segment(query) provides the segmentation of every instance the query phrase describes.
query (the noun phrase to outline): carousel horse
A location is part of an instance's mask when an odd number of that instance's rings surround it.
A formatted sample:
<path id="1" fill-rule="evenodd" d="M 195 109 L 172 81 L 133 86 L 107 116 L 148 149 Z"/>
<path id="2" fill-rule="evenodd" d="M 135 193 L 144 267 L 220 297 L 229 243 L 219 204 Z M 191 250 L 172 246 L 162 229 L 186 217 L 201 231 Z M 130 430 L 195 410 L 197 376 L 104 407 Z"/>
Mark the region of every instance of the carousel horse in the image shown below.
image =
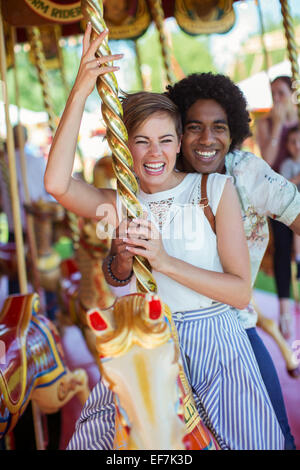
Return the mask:
<path id="1" fill-rule="evenodd" d="M 61 258 L 57 252 L 53 247 L 53 226 L 55 222 L 60 221 L 64 218 L 65 212 L 62 206 L 56 202 L 40 200 L 31 203 L 30 205 L 25 205 L 25 209 L 27 213 L 33 216 L 37 251 L 37 267 L 39 274 L 39 280 L 42 288 L 49 292 L 56 292 L 60 275 L 60 266 Z"/>
<path id="2" fill-rule="evenodd" d="M 0 243 L 0 274 L 7 276 L 12 279 L 17 277 L 17 265 L 16 250 L 16 246 L 14 242 L 9 242 L 5 243 Z M 25 252 L 26 254 L 26 247 Z"/>
<path id="3" fill-rule="evenodd" d="M 100 158 L 95 164 L 93 171 L 93 185 L 98 188 L 109 188 L 116 189 L 116 179 L 112 164 L 112 157 L 107 155 Z"/>
<path id="4" fill-rule="evenodd" d="M 18 420 L 25 410 L 30 400 L 34 400 L 37 404 L 42 413 L 49 414 L 56 412 L 64 406 L 70 399 L 76 395 L 83 406 L 89 394 L 86 371 L 79 369 L 71 372 L 65 364 L 64 355 L 59 335 L 54 325 L 45 317 L 39 314 L 39 298 L 37 294 L 9 296 L 6 300 L 0 315 L 0 344 L 6 346 L 0 362 L 0 439 L 14 428 Z"/>
<path id="5" fill-rule="evenodd" d="M 64 215 L 64 209 L 58 204 L 54 202 L 40 200 L 31 203 L 30 205 L 25 205 L 25 209 L 29 214 L 33 215 L 38 259 L 37 260 L 37 270 L 38 268 L 41 287 L 48 291 L 56 292 L 58 280 L 60 273 L 59 267 L 61 259 L 58 253 L 54 250 L 52 237 L 53 235 L 53 230 L 52 226 L 54 221 L 61 220 Z M 12 278 L 17 278 L 16 246 L 14 242 L 0 243 L 0 273 L 6 275 Z M 29 267 L 33 260 L 29 256 L 29 252 L 28 247 L 25 247 L 26 255 L 26 261 Z M 29 274 L 32 269 L 28 269 Z"/>
<path id="6" fill-rule="evenodd" d="M 78 217 L 73 214 L 69 214 L 69 228 L 74 244 L 74 257 L 62 261 L 60 266 L 61 272 L 61 277 L 59 285 L 59 296 L 62 313 L 61 322 L 75 324 L 80 327 L 86 340 L 88 347 L 98 363 L 98 356 L 95 345 L 95 335 L 89 327 L 87 321 L 87 312 L 90 308 L 97 307 L 100 309 L 105 309 L 111 306 L 114 302 L 115 298 L 105 280 L 102 269 L 102 261 L 109 254 L 111 240 L 99 232 L 99 227 L 97 227 L 97 222 L 91 219 L 85 219 Z M 93 184 L 97 187 L 114 187 L 115 183 L 115 178 L 112 164 L 112 160 L 110 156 L 104 156 L 97 161 L 93 170 Z"/>
<path id="7" fill-rule="evenodd" d="M 97 337 L 96 345 L 100 360 L 100 369 L 103 379 L 114 393 L 116 406 L 116 428 L 114 448 L 119 450 L 158 449 L 219 449 L 218 445 L 211 434 L 201 421 L 184 378 L 178 343 L 178 339 L 174 334 L 173 327 L 170 322 L 170 312 L 165 304 L 155 295 L 137 293 L 118 298 L 112 308 L 106 310 L 90 309 L 87 316 L 89 325 Z"/>
<path id="8" fill-rule="evenodd" d="M 296 378 L 300 377 L 300 367 L 298 362 L 294 358 L 294 353 L 287 342 L 282 335 L 279 329 L 278 325 L 273 319 L 265 317 L 252 299 L 251 303 L 255 306 L 255 310 L 258 316 L 257 322 L 257 326 L 267 333 L 273 338 L 280 350 L 286 365 L 286 369 L 288 373 L 292 378 Z"/>
<path id="9" fill-rule="evenodd" d="M 42 277 L 41 284 L 47 290 L 59 292 L 63 312 L 70 316 L 71 322 L 81 327 L 91 346 L 92 351 L 94 341 L 86 322 L 86 310 L 92 307 L 105 308 L 113 304 L 114 297 L 106 283 L 102 271 L 102 261 L 108 253 L 110 246 L 110 240 L 106 237 L 99 236 L 99 230 L 97 230 L 97 222 L 75 216 L 75 214 L 68 213 L 66 219 L 64 209 L 57 203 L 42 202 L 38 204 L 33 204 L 25 209 L 34 216 L 38 255 L 38 269 Z M 53 225 L 58 225 L 61 234 L 61 221 L 63 221 L 65 233 L 73 238 L 74 246 L 74 259 L 61 261 L 59 256 L 52 247 L 53 237 Z M 95 164 L 93 176 L 95 187 L 113 187 L 114 175 L 111 157 L 107 156 L 102 158 Z"/>
<path id="10" fill-rule="evenodd" d="M 80 328 L 86 341 L 88 347 L 97 362 L 98 362 L 98 357 L 95 346 L 95 335 L 89 327 L 87 321 L 87 311 L 92 308 L 97 307 L 101 309 L 109 307 L 113 304 L 115 298 L 105 280 L 102 269 L 102 262 L 109 252 L 110 246 L 110 242 L 109 238 L 101 239 L 97 236 L 97 223 L 92 220 L 77 218 L 78 233 L 78 237 L 74 245 L 74 258 L 63 260 L 60 265 L 61 273 L 59 284 L 59 301 L 61 309 L 60 324 L 75 324 Z"/>

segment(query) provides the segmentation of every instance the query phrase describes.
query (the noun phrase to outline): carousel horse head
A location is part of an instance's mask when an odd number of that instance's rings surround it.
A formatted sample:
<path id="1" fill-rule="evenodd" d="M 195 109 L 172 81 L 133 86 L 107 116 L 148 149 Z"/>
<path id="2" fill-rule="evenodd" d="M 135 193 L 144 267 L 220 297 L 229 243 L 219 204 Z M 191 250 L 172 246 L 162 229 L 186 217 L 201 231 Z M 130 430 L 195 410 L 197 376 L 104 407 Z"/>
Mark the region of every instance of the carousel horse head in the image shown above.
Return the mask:
<path id="1" fill-rule="evenodd" d="M 111 156 L 104 156 L 98 160 L 95 165 L 93 171 L 93 184 L 98 188 L 109 188 L 116 189 L 116 179 L 115 174 L 113 169 L 112 158 Z"/>
<path id="2" fill-rule="evenodd" d="M 33 216 L 34 223 L 34 227 L 37 249 L 37 268 L 39 272 L 39 278 L 41 286 L 48 291 L 56 292 L 60 273 L 59 265 L 60 266 L 61 259 L 58 253 L 54 248 L 53 232 L 54 222 L 61 221 L 64 217 L 64 210 L 61 205 L 53 201 L 46 201 L 41 199 L 31 203 L 30 205 L 26 204 L 24 206 L 27 214 Z"/>
<path id="3" fill-rule="evenodd" d="M 88 321 L 97 336 L 96 346 L 101 359 L 101 372 L 104 379 L 115 394 L 116 398 L 117 415 L 121 420 L 127 435 L 128 449 L 186 449 L 183 440 L 185 433 L 185 426 L 183 417 L 182 396 L 178 382 L 179 376 L 179 354 L 171 335 L 170 326 L 164 312 L 164 306 L 157 296 L 140 294 L 132 294 L 117 299 L 112 309 L 104 311 L 97 309 L 91 309 L 88 313 Z M 114 444 L 118 447 L 118 435 Z"/>
<path id="4" fill-rule="evenodd" d="M 39 314 L 39 299 L 36 293 L 26 295 L 15 295 L 7 298 L 0 314 L 0 344 L 5 345 L 5 350 L 0 363 L 0 440 L 8 432 L 12 430 L 23 413 L 31 399 L 35 400 L 43 413 L 52 413 L 58 411 L 76 394 L 83 405 L 89 393 L 86 372 L 82 369 L 78 369 L 72 372 L 67 367 L 60 338 L 54 324 L 45 317 Z"/>
<path id="5" fill-rule="evenodd" d="M 102 269 L 102 262 L 109 252 L 111 241 L 108 237 L 99 237 L 97 233 L 97 220 L 83 218 L 72 215 L 70 222 L 74 235 L 73 239 L 74 253 L 74 257 L 62 261 L 60 265 L 59 297 L 62 311 L 65 319 L 69 318 L 70 322 L 74 323 L 83 328 L 87 327 L 88 334 L 95 336 L 87 324 L 86 313 L 91 307 L 108 308 L 113 304 L 115 297 L 106 283 Z"/>

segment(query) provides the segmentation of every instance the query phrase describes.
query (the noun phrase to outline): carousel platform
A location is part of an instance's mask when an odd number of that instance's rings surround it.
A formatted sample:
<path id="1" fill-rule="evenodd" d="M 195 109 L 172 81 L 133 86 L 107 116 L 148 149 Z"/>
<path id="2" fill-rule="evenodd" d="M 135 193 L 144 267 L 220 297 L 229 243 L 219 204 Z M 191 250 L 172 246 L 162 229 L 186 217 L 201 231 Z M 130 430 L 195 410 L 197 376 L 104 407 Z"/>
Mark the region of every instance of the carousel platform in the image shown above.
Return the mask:
<path id="1" fill-rule="evenodd" d="M 290 377 L 285 368 L 285 364 L 277 345 L 271 337 L 259 329 L 259 333 L 270 353 L 273 359 L 279 378 L 282 388 L 291 430 L 296 442 L 297 449 L 300 450 L 300 378 L 294 379 Z M 76 326 L 66 327 L 63 339 L 63 343 L 69 367 L 73 369 L 77 367 L 82 367 L 88 372 L 90 388 L 95 385 L 99 377 L 99 371 L 90 353 L 85 344 L 80 331 Z M 76 421 L 80 414 L 81 407 L 76 397 L 74 398 L 63 408 L 62 417 L 62 424 L 61 449 L 65 449 L 72 435 Z M 264 315 L 277 321 L 278 317 L 278 304 L 277 297 L 273 294 L 258 290 L 256 290 L 254 296 L 256 302 L 261 311 Z M 293 320 L 294 321 L 293 336 L 289 342 L 292 346 L 293 341 L 300 340 L 300 313 L 295 312 Z M 300 347 L 298 347 L 298 357 L 300 361 Z"/>
<path id="2" fill-rule="evenodd" d="M 272 338 L 259 328 L 258 332 L 271 355 L 276 368 L 283 393 L 288 418 L 292 434 L 294 437 L 297 450 L 300 450 L 300 377 L 294 379 L 287 373 L 284 360 L 278 347 Z M 254 294 L 254 298 L 263 315 L 278 322 L 279 309 L 277 297 L 276 295 L 259 290 L 255 290 Z M 288 342 L 295 352 L 300 362 L 300 309 L 296 310 L 296 306 L 294 303 L 293 314 L 293 333 Z M 297 352 L 296 350 L 297 343 L 298 345 Z"/>

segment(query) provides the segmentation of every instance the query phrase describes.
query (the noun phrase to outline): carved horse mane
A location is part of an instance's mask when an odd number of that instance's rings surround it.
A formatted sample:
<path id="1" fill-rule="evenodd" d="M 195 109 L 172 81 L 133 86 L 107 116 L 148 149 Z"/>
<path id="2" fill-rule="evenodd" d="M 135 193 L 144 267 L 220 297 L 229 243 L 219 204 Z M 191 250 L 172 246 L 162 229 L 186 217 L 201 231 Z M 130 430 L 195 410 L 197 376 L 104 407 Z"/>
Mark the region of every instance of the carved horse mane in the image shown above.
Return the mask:
<path id="1" fill-rule="evenodd" d="M 97 345 L 103 356 L 110 357 L 114 357 L 126 354 L 131 348 L 135 345 L 148 349 L 153 349 L 167 342 L 171 337 L 171 333 L 167 323 L 161 320 L 163 309 L 161 301 L 157 298 L 151 295 L 135 294 L 131 294 L 116 300 L 113 311 L 113 317 L 109 314 L 110 310 L 101 312 L 101 320 L 98 312 L 89 311 L 88 316 L 88 321 L 91 327 L 96 331 L 98 336 Z M 102 327 L 106 334 L 99 334 L 99 327 Z"/>
<path id="2" fill-rule="evenodd" d="M 102 376 L 115 395 L 117 414 L 115 448 L 140 449 L 215 449 L 217 446 L 208 430 L 203 425 L 182 380 L 182 367 L 178 344 L 174 339 L 169 319 L 168 307 L 156 296 L 148 294 L 132 294 L 117 299 L 112 309 L 105 310 L 91 309 L 88 313 L 88 323 L 97 336 L 96 345 L 100 358 L 100 368 Z"/>
<path id="3" fill-rule="evenodd" d="M 60 256 L 54 248 L 53 231 L 54 223 L 63 219 L 64 215 L 64 210 L 62 206 L 56 202 L 52 201 L 45 201 L 41 199 L 33 202 L 29 205 L 24 205 L 26 212 L 33 216 L 37 250 L 37 268 L 39 272 L 40 283 L 43 288 L 48 291 L 56 292 L 57 290 L 60 273 L 59 267 L 61 260 Z"/>
<path id="4" fill-rule="evenodd" d="M 116 394 L 118 398 L 116 403 L 119 415 L 127 431 L 128 449 L 162 449 L 171 448 L 184 449 L 183 439 L 185 430 L 180 402 L 179 388 L 176 383 L 179 372 L 176 349 L 171 337 L 171 332 L 168 324 L 164 318 L 164 312 L 160 300 L 152 297 L 138 294 L 123 297 L 117 300 L 114 307 L 114 316 L 108 311 L 90 310 L 88 316 L 90 324 L 98 336 L 96 344 L 100 355 L 105 356 L 105 360 L 101 363 L 102 376 Z M 115 443 L 119 440 L 117 435 Z"/>

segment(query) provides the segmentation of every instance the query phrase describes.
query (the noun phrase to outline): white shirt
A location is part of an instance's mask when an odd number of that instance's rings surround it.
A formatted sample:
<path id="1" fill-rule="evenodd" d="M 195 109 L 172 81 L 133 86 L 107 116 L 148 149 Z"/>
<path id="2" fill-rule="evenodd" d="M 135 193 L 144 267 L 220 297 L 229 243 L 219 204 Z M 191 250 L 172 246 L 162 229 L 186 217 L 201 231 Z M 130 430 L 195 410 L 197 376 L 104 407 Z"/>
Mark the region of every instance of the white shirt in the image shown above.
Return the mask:
<path id="1" fill-rule="evenodd" d="M 185 176 L 182 182 L 172 189 L 152 194 L 147 194 L 140 190 L 138 199 L 160 231 L 164 248 L 169 255 L 193 265 L 210 271 L 223 272 L 217 249 L 217 243 L 216 236 L 204 214 L 203 208 L 199 204 L 201 197 L 201 182 L 202 174 L 193 173 Z M 161 273 L 154 270 L 152 272 L 157 284 L 157 292 L 160 297 L 170 308 L 172 312 L 197 309 L 210 306 L 213 300 L 183 285 Z M 212 211 L 215 215 L 226 182 L 229 177 L 218 174 L 212 174 L 208 176 L 207 187 L 207 193 Z M 134 275 L 130 283 L 130 292 L 136 292 L 136 280 Z"/>

